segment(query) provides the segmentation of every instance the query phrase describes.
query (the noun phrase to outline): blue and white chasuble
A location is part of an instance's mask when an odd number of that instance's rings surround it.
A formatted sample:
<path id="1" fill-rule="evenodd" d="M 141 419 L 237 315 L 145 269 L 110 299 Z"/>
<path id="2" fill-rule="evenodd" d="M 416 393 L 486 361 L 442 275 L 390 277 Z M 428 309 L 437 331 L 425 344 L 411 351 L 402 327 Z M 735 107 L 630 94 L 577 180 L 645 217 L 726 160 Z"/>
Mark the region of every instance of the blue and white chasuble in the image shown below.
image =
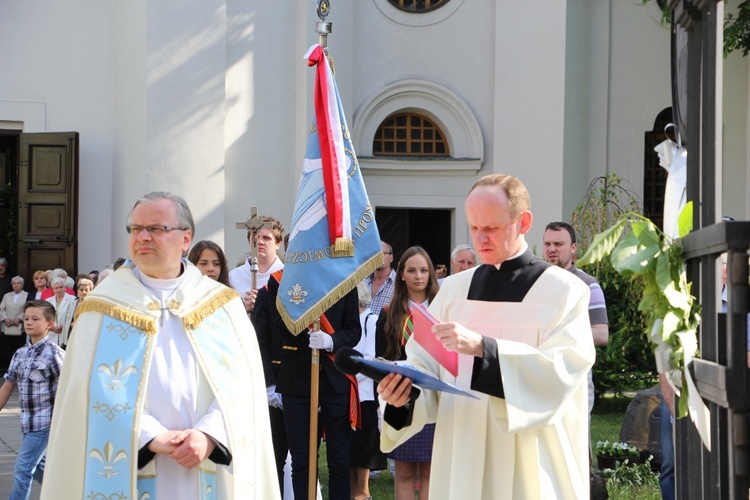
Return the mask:
<path id="1" fill-rule="evenodd" d="M 182 280 L 167 304 L 168 313 L 138 279 L 130 260 L 88 296 L 81 304 L 67 352 L 53 417 L 42 498 L 83 498 L 95 500 L 156 499 L 155 488 L 160 472 L 152 459 L 142 470 L 137 470 L 140 431 L 152 355 L 163 314 L 172 314 L 180 319 L 201 373 L 197 408 L 203 413 L 214 399 L 221 408 L 232 463 L 228 466 L 218 465 L 207 459 L 197 468 L 195 499 L 274 498 L 279 496 L 271 442 L 264 379 L 256 337 L 237 292 L 205 277 L 186 260 Z"/>

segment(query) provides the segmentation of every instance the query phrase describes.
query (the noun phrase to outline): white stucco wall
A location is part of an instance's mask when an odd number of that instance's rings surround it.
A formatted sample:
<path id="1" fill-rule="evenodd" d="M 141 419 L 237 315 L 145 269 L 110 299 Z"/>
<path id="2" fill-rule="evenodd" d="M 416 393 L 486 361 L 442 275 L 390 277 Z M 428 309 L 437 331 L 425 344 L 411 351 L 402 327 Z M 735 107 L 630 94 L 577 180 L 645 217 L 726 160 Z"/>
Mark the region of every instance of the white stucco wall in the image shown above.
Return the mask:
<path id="1" fill-rule="evenodd" d="M 210 238 L 224 245 L 230 264 L 248 249 L 244 233 L 234 225 L 248 217 L 251 205 L 289 225 L 311 116 L 313 72 L 301 57 L 315 40 L 315 2 L 246 2 L 239 0 L 134 0 L 127 2 L 58 2 L 12 2 L 4 5 L 0 25 L 0 69 L 0 122 L 32 132 L 74 130 L 80 132 L 79 270 L 98 268 L 127 253 L 124 221 L 135 198 L 149 190 L 164 189 L 183 195 L 194 210 L 198 239 Z M 463 210 L 464 195 L 481 174 L 500 172 L 515 174 L 529 186 L 536 221 L 528 242 L 538 246 L 545 222 L 568 218 L 591 178 L 612 170 L 643 191 L 643 135 L 661 109 L 670 106 L 669 29 L 661 26 L 655 2 L 608 0 L 570 0 L 566 2 L 519 2 L 508 0 L 454 0 L 429 15 L 398 14 L 386 0 L 361 0 L 333 4 L 329 43 L 336 65 L 338 84 L 351 129 L 356 128 L 356 112 L 389 85 L 408 80 L 432 83 L 449 91 L 478 125 L 482 150 L 476 165 L 416 172 L 363 168 L 370 197 L 375 207 L 451 209 L 453 216 L 452 245 L 469 241 Z M 724 84 L 724 211 L 742 219 L 750 217 L 748 59 L 734 53 L 726 62 Z M 372 138 L 354 137 L 355 144 Z"/>
<path id="2" fill-rule="evenodd" d="M 636 193 L 643 194 L 643 157 L 644 133 L 653 129 L 654 120 L 660 111 L 671 106 L 670 37 L 669 27 L 660 25 L 658 11 L 654 1 L 645 5 L 641 2 L 610 0 L 610 43 L 607 142 L 607 171 L 616 173 L 632 185 Z"/>
<path id="3" fill-rule="evenodd" d="M 113 132 L 111 32 L 112 28 L 112 4 L 108 2 L 14 2 L 3 4 L 0 22 L 0 65 L 3 75 L 0 79 L 0 109 L 16 114 L 0 116 L 0 120 L 19 120 L 27 132 L 79 131 L 82 146 L 80 150 L 80 200 L 78 225 L 79 247 L 79 262 L 86 271 L 109 262 L 111 253 L 111 212 Z"/>

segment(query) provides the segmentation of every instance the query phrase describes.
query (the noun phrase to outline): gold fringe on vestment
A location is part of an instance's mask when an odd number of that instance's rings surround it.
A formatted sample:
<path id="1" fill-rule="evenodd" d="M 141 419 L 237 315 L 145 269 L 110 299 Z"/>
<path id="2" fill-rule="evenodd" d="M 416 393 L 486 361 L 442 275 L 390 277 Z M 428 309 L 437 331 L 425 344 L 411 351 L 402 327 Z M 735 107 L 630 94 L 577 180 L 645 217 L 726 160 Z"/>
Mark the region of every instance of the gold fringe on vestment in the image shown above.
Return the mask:
<path id="1" fill-rule="evenodd" d="M 211 296 L 206 302 L 199 305 L 194 311 L 182 318 L 183 324 L 186 329 L 194 329 L 205 319 L 212 315 L 219 309 L 232 300 L 240 297 L 239 293 L 233 289 L 228 287 L 223 287 L 219 292 Z"/>
<path id="2" fill-rule="evenodd" d="M 107 301 L 102 300 L 95 297 L 89 297 L 79 304 L 75 316 L 76 320 L 80 314 L 87 312 L 94 312 L 106 315 L 129 324 L 141 330 L 150 335 L 157 333 L 157 319 L 123 307 L 115 305 Z"/>

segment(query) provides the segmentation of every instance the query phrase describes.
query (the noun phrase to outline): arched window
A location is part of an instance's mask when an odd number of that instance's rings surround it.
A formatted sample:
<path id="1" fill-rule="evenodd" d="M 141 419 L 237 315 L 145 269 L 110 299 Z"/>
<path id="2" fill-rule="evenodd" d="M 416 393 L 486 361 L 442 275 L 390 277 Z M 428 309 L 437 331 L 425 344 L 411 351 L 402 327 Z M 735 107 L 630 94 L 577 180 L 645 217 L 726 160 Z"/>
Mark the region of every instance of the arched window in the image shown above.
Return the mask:
<path id="1" fill-rule="evenodd" d="M 411 112 L 394 114 L 386 119 L 378 128 L 374 136 L 372 152 L 374 156 L 413 156 L 450 157 L 450 151 L 444 134 L 437 125 L 425 116 Z"/>
<path id="2" fill-rule="evenodd" d="M 425 13 L 441 7 L 446 4 L 450 0 L 389 0 L 389 2 L 397 8 L 404 11 L 412 13 Z"/>
<path id="3" fill-rule="evenodd" d="M 643 198 L 645 215 L 651 219 L 658 227 L 663 228 L 663 212 L 667 173 L 659 164 L 658 154 L 654 151 L 654 147 L 668 138 L 664 130 L 666 125 L 672 122 L 672 108 L 668 107 L 661 111 L 655 119 L 653 130 L 645 133 L 644 150 L 644 171 Z"/>

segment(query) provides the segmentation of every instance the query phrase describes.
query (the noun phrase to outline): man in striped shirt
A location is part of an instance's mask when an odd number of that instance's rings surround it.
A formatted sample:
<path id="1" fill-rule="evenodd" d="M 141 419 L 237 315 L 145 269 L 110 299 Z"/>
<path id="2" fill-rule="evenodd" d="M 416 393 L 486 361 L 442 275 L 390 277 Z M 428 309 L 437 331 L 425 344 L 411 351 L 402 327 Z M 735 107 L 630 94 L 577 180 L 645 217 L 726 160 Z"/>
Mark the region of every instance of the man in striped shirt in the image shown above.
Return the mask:
<path id="1" fill-rule="evenodd" d="M 551 222 L 546 226 L 543 238 L 544 250 L 543 256 L 545 261 L 572 272 L 590 287 L 589 318 L 595 346 L 605 346 L 608 342 L 608 320 L 605 300 L 603 292 L 597 280 L 583 271 L 575 267 L 573 260 L 577 248 L 575 231 L 567 222 Z M 594 398 L 594 389 L 591 370 L 589 376 L 589 414 L 593 408 Z"/>

